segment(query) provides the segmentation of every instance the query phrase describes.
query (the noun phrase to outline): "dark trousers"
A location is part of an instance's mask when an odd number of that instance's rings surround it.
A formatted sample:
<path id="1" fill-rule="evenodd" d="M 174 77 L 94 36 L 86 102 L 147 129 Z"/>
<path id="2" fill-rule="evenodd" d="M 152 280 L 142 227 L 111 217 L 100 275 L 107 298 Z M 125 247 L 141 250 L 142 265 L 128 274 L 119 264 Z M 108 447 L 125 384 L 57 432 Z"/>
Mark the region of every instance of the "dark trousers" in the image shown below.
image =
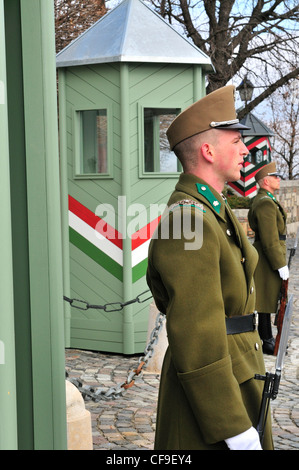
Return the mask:
<path id="1" fill-rule="evenodd" d="M 266 340 L 271 339 L 273 335 L 272 334 L 271 314 L 267 313 L 259 313 L 258 326 L 258 330 L 260 337 L 262 340 Z"/>

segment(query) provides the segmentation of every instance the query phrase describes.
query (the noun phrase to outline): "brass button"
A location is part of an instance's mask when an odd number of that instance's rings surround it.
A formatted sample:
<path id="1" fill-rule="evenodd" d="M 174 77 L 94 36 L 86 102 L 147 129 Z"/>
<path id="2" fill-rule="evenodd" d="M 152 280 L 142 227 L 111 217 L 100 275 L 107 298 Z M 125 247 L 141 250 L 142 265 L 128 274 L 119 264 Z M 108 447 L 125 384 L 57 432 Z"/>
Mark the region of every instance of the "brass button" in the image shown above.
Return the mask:
<path id="1" fill-rule="evenodd" d="M 254 291 L 254 289 L 253 285 L 250 289 L 250 293 L 251 295 Z"/>
<path id="2" fill-rule="evenodd" d="M 259 344 L 257 343 L 255 343 L 255 350 L 258 351 L 259 349 Z"/>
<path id="3" fill-rule="evenodd" d="M 230 236 L 232 235 L 230 229 L 227 229 L 226 232 L 227 235 Z"/>
<path id="4" fill-rule="evenodd" d="M 246 260 L 244 256 L 243 258 L 242 256 L 241 263 L 244 264 Z"/>

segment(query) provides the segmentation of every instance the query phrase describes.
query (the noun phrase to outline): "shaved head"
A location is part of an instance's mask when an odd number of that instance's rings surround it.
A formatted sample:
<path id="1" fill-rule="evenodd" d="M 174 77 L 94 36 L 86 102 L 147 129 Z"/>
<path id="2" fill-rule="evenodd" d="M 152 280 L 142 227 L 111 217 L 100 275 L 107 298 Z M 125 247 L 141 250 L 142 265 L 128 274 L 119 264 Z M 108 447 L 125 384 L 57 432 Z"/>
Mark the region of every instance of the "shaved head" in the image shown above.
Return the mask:
<path id="1" fill-rule="evenodd" d="M 183 169 L 185 173 L 191 172 L 197 166 L 198 162 L 198 153 L 203 143 L 207 142 L 213 145 L 217 143 L 220 130 L 212 129 L 195 135 L 189 138 L 184 140 L 175 146 L 173 150 L 182 165 Z"/>

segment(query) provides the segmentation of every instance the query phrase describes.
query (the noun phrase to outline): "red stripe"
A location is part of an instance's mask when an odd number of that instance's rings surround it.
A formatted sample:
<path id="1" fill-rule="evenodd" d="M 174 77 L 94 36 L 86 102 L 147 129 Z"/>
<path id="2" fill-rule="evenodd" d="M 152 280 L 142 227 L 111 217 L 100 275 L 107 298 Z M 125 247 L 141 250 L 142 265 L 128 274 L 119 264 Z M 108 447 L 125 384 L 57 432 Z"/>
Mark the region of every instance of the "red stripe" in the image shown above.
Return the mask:
<path id="1" fill-rule="evenodd" d="M 141 229 L 136 232 L 132 235 L 131 245 L 132 249 L 133 250 L 151 238 L 160 220 L 161 216 L 158 217 L 158 218 L 152 221 Z"/>
<path id="2" fill-rule="evenodd" d="M 243 195 L 243 191 L 236 185 L 232 182 L 229 182 L 229 186 L 230 186 L 241 195 Z"/>
<path id="3" fill-rule="evenodd" d="M 259 144 L 266 141 L 266 142 L 269 140 L 264 137 L 261 137 L 261 138 L 255 141 L 248 145 L 245 144 L 247 147 L 249 151 L 250 149 L 255 147 Z"/>
<path id="4" fill-rule="evenodd" d="M 244 197 L 245 195 L 245 197 L 249 194 L 257 190 L 256 186 L 255 184 L 252 188 L 248 189 L 247 190 L 245 186 L 244 189 L 241 188 L 235 184 L 231 182 L 230 181 L 229 186 L 230 186 L 234 189 L 240 194 Z"/>
<path id="5" fill-rule="evenodd" d="M 122 249 L 123 245 L 122 239 L 122 235 L 115 229 L 99 217 L 94 214 L 94 213 L 84 206 L 78 201 L 69 195 L 69 210 L 77 216 L 91 227 L 96 230 L 107 239 L 117 246 Z"/>
<path id="6" fill-rule="evenodd" d="M 253 172 L 252 172 L 248 174 L 244 175 L 241 174 L 241 177 L 239 181 L 246 182 L 255 177 L 254 176 L 256 172 L 257 171 Z"/>
<path id="7" fill-rule="evenodd" d="M 115 229 L 110 225 L 87 208 L 78 201 L 69 195 L 69 210 L 77 216 L 91 227 L 96 230 L 107 239 L 108 239 L 117 246 L 122 249 L 123 247 L 122 234 Z M 146 241 L 151 238 L 158 224 L 161 217 L 159 217 L 152 221 L 144 227 L 136 232 L 132 235 L 131 246 L 133 250 L 144 243 Z"/>
<path id="8" fill-rule="evenodd" d="M 257 188 L 258 187 L 254 186 L 248 190 L 245 191 L 245 196 L 247 196 L 257 190 Z"/>

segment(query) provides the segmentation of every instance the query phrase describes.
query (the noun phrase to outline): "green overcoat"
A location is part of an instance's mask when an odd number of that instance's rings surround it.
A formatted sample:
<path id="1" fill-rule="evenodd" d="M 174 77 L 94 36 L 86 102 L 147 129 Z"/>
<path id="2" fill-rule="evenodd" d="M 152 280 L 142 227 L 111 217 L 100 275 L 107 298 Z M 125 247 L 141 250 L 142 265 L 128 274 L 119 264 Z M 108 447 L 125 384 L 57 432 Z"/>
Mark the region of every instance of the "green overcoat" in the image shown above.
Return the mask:
<path id="1" fill-rule="evenodd" d="M 286 233 L 286 213 L 275 197 L 264 189 L 260 188 L 257 195 L 253 200 L 248 215 L 249 225 L 255 233 L 255 240 L 254 245 L 259 255 L 259 261 L 254 275 L 256 287 L 256 311 L 263 313 L 276 313 L 278 301 L 281 287 L 281 279 L 277 269 L 286 265 L 286 243 L 285 239 Z"/>
<path id="2" fill-rule="evenodd" d="M 155 449 L 166 450 L 188 449 L 227 450 L 224 439 L 237 435 L 257 424 L 263 386 L 264 382 L 254 379 L 254 374 L 265 374 L 261 343 L 257 331 L 231 335 L 226 334 L 225 317 L 245 315 L 254 312 L 255 294 L 253 275 L 257 261 L 257 253 L 248 241 L 242 228 L 219 193 L 194 175 L 182 174 L 169 201 L 170 210 L 168 219 L 169 235 L 161 223 L 150 244 L 147 281 L 159 310 L 166 315 L 166 326 L 169 345 L 163 363 L 158 402 Z M 191 229 L 202 233 L 202 246 L 195 245 L 192 250 L 190 232 L 184 229 L 182 237 L 178 237 L 177 219 L 182 220 L 181 214 L 185 206 L 177 207 L 175 203 L 182 200 L 190 200 L 196 203 L 188 202 L 192 221 Z M 264 445 L 265 449 L 273 449 L 270 418 L 268 419 Z"/>

